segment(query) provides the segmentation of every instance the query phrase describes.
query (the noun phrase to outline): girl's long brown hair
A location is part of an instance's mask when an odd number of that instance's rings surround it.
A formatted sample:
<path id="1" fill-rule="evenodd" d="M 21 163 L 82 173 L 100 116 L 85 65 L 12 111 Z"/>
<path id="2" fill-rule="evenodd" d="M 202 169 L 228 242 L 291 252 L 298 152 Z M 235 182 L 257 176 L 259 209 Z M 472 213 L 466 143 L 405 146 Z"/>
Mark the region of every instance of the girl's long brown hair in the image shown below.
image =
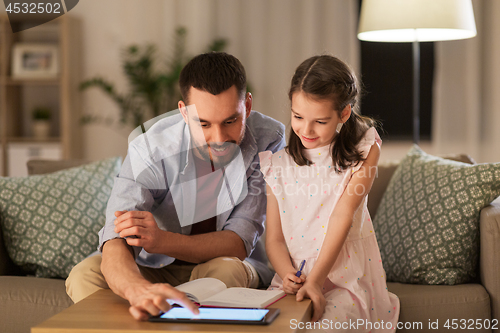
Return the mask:
<path id="1" fill-rule="evenodd" d="M 331 146 L 331 156 L 337 173 L 350 166 L 354 166 L 363 160 L 362 155 L 356 148 L 367 129 L 378 124 L 375 120 L 358 114 L 358 102 L 361 93 L 360 84 L 354 73 L 349 66 L 337 58 L 329 55 L 313 56 L 301 63 L 296 70 L 291 82 L 289 93 L 290 102 L 294 93 L 303 92 L 316 100 L 327 100 L 331 101 L 334 109 L 340 118 L 342 110 L 350 104 L 352 109 L 350 117 L 343 125 L 339 134 L 335 136 Z M 303 154 L 304 147 L 299 137 L 291 130 L 286 150 L 298 165 L 308 165 L 312 163 Z"/>

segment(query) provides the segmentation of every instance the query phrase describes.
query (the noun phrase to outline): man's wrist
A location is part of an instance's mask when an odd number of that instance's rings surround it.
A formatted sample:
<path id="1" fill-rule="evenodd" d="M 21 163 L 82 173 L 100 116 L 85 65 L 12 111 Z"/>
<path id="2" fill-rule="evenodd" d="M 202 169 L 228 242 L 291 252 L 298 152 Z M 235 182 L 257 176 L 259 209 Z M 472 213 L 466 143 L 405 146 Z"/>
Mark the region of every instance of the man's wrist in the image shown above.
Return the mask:
<path id="1" fill-rule="evenodd" d="M 143 289 L 150 285 L 152 285 L 153 284 L 145 279 L 144 280 L 144 281 L 127 284 L 129 285 L 124 289 L 123 294 L 124 298 L 130 301 L 131 300 L 135 298 L 138 294 L 142 294 L 143 293 Z"/>

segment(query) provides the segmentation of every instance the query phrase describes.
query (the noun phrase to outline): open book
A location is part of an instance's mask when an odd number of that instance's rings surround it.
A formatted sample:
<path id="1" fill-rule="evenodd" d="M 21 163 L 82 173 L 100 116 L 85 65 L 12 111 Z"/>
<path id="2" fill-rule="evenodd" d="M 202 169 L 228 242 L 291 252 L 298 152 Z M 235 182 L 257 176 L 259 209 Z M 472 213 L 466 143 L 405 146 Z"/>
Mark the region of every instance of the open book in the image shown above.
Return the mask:
<path id="1" fill-rule="evenodd" d="M 280 290 L 263 290 L 233 287 L 228 289 L 223 282 L 214 278 L 202 278 L 179 285 L 175 288 L 186 293 L 187 297 L 194 302 L 204 306 L 224 307 L 247 308 L 264 308 L 280 299 L 286 295 L 284 291 Z"/>

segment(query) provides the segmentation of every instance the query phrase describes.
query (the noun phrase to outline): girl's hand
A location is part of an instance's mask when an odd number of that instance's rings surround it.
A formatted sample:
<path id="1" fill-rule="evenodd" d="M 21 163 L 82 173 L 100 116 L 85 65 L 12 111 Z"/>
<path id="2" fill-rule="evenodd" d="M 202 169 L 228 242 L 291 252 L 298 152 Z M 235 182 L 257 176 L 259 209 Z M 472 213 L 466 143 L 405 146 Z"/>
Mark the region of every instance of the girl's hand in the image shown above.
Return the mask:
<path id="1" fill-rule="evenodd" d="M 305 298 L 311 299 L 313 306 L 313 312 L 312 321 L 314 322 L 319 320 L 323 314 L 325 309 L 326 304 L 326 300 L 322 292 L 322 287 L 316 283 L 312 281 L 306 281 L 297 293 L 296 298 L 297 301 L 301 301 Z"/>
<path id="2" fill-rule="evenodd" d="M 296 294 L 298 291 L 303 285 L 306 279 L 306 277 L 303 273 L 300 277 L 298 277 L 294 274 L 297 274 L 292 272 L 286 275 L 283 280 L 283 287 L 284 291 L 288 294 Z"/>

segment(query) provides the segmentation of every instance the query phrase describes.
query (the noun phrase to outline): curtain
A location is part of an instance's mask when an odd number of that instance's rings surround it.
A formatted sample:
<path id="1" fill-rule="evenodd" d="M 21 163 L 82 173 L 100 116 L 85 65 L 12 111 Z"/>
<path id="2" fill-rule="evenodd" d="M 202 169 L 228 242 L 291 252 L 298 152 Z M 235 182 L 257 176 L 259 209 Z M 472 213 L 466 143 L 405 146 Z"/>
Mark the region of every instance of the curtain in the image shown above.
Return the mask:
<path id="1" fill-rule="evenodd" d="M 433 114 L 432 151 L 437 154 L 452 153 L 468 153 L 478 162 L 496 162 L 500 161 L 500 21 L 497 16 L 500 11 L 500 1 L 494 0 L 473 0 L 477 31 L 477 36 L 471 39 L 436 43 L 435 90 L 435 96 Z"/>
<path id="2" fill-rule="evenodd" d="M 302 61 L 311 56 L 326 53 L 335 55 L 348 63 L 359 73 L 359 42 L 356 37 L 357 31 L 358 2 L 341 0 L 254 0 L 250 1 L 238 0 L 176 0 L 175 5 L 177 14 L 176 25 L 185 25 L 189 31 L 188 51 L 193 55 L 203 51 L 202 47 L 215 37 L 222 37 L 227 39 L 229 43 L 226 51 L 239 59 L 245 67 L 254 99 L 253 109 L 275 118 L 288 126 L 290 122 L 290 106 L 287 95 L 288 88 L 295 69 Z"/>
<path id="3" fill-rule="evenodd" d="M 83 32 L 83 66 L 82 78 L 101 76 L 116 84 L 117 91 L 126 91 L 127 85 L 121 69 L 120 52 L 123 47 L 133 44 L 155 43 L 163 56 L 172 52 L 174 29 L 180 25 L 188 29 L 186 50 L 191 57 L 202 52 L 214 38 L 226 38 L 229 42 L 226 51 L 240 59 L 245 67 L 254 98 L 253 109 L 279 120 L 288 126 L 290 121 L 287 91 L 295 68 L 309 56 L 325 53 L 336 55 L 347 62 L 359 73 L 359 42 L 356 37 L 358 9 L 358 1 L 352 0 L 159 0 L 141 1 L 137 0 L 84 0 L 70 13 L 81 20 Z M 84 127 L 83 145 L 85 159 L 94 160 L 126 153 L 128 131 L 123 129 L 124 135 L 101 125 L 89 125 Z M 82 95 L 83 111 L 93 114 L 115 115 L 118 111 L 115 105 L 99 91 L 92 89 Z"/>

